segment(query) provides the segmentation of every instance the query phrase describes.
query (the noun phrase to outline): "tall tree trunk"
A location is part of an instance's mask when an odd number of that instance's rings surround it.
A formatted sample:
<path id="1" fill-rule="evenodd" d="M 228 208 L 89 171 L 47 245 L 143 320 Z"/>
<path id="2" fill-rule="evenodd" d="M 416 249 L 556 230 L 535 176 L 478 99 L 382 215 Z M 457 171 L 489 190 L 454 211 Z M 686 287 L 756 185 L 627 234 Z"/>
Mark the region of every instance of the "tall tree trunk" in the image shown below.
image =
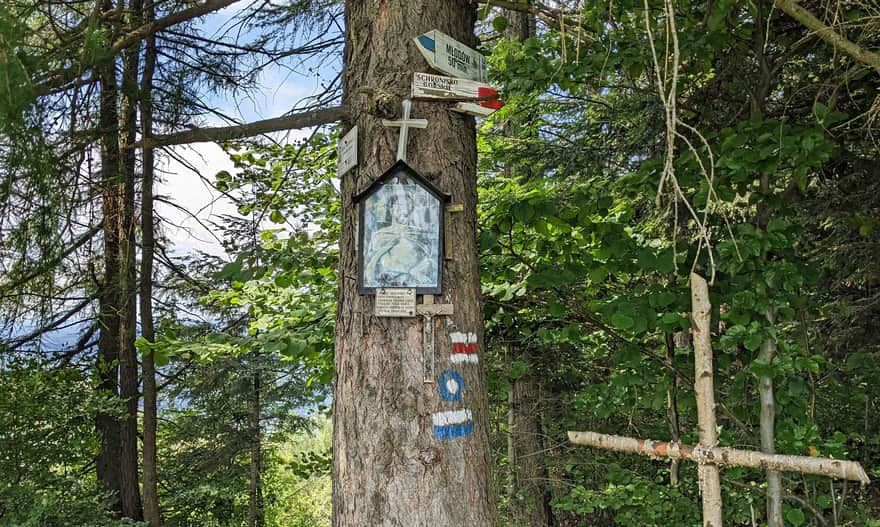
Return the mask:
<path id="1" fill-rule="evenodd" d="M 487 388 L 483 363 L 452 364 L 450 332 L 475 333 L 479 349 L 483 338 L 476 236 L 475 128 L 473 118 L 449 111 L 447 102 L 414 103 L 414 116 L 428 118 L 428 128 L 411 133 L 408 163 L 464 208 L 453 217 L 448 235 L 454 249 L 454 259 L 445 263 L 441 303 L 454 304 L 454 316 L 440 318 L 434 329 L 438 370 L 454 369 L 463 377 L 463 400 L 452 404 L 441 399 L 437 383 L 424 383 L 421 318 L 373 318 L 374 297 L 357 295 L 356 237 L 357 215 L 351 198 L 394 163 L 399 131 L 382 126 L 380 118 L 398 114 L 401 99 L 409 94 L 412 73 L 428 68 L 411 39 L 434 28 L 474 47 L 475 3 L 468 0 L 350 0 L 346 2 L 346 48 L 344 60 L 344 101 L 362 138 L 360 166 L 343 178 L 340 269 L 335 348 L 333 523 L 334 527 L 447 525 L 493 527 L 497 520 L 490 471 Z M 441 411 L 470 410 L 474 428 L 452 440 L 434 432 L 432 413 L 442 422 Z"/>
<path id="2" fill-rule="evenodd" d="M 132 147 L 136 140 L 137 118 L 138 76 L 140 53 L 140 42 L 124 50 L 120 106 L 120 147 L 121 151 L 120 182 L 122 189 L 121 215 L 119 229 L 120 291 L 120 394 L 126 405 L 126 415 L 120 427 L 121 498 L 124 516 L 138 520 L 143 518 L 139 482 L 138 439 L 138 418 L 139 396 L 138 367 L 135 346 L 137 316 L 136 311 L 137 289 L 135 223 L 135 177 L 136 149 Z M 142 14 L 141 0 L 130 0 L 128 25 L 138 28 Z"/>
<path id="3" fill-rule="evenodd" d="M 511 498 L 512 525 L 524 527 L 546 527 L 555 524 L 550 506 L 550 496 L 547 485 L 549 478 L 544 456 L 543 433 L 541 423 L 541 415 L 539 385 L 531 372 L 514 380 L 512 389 L 513 421 L 510 433 L 513 439 L 514 454 L 511 460 L 515 482 L 514 493 Z"/>
<path id="4" fill-rule="evenodd" d="M 760 410 L 760 434 L 761 452 L 769 454 L 775 454 L 775 407 L 774 388 L 772 378 L 766 375 L 759 378 Z M 767 485 L 766 500 L 768 527 L 783 527 L 782 510 L 782 488 L 781 473 L 774 470 L 766 469 Z M 769 338 L 762 343 L 758 358 L 771 365 L 776 353 L 776 342 Z M 774 320 L 773 312 L 767 311 L 767 320 L 772 324 Z"/>
<path id="5" fill-rule="evenodd" d="M 765 53 L 767 37 L 765 33 L 765 6 L 762 0 L 756 3 L 756 17 L 752 37 L 752 46 L 757 62 L 759 73 L 753 95 L 752 112 L 762 116 L 773 84 L 771 73 L 772 68 Z M 761 451 L 768 454 L 775 454 L 775 403 L 773 381 L 770 376 L 760 376 L 758 388 L 760 399 L 760 427 Z M 782 508 L 782 480 L 780 472 L 767 469 L 766 474 L 767 481 L 766 502 L 766 510 L 768 527 L 783 527 Z M 769 337 L 762 344 L 758 357 L 770 365 L 777 351 L 775 341 Z M 759 203 L 757 214 L 757 225 L 765 230 L 770 218 L 770 209 L 765 203 Z M 762 172 L 759 176 L 760 190 L 767 196 L 770 192 L 770 175 Z M 770 309 L 764 314 L 771 326 L 775 321 L 775 313 Z M 766 252 L 761 256 L 766 259 Z"/>
<path id="6" fill-rule="evenodd" d="M 99 123 L 101 134 L 101 183 L 103 226 L 103 259 L 104 273 L 99 295 L 99 330 L 97 366 L 99 380 L 98 389 L 112 396 L 119 396 L 119 347 L 120 343 L 119 264 L 121 201 L 119 182 L 120 153 L 119 149 L 117 101 L 118 89 L 115 71 L 115 64 L 111 61 L 98 69 L 100 82 Z M 110 414 L 99 412 L 96 416 L 96 429 L 100 438 L 100 446 L 96 461 L 96 473 L 98 481 L 107 489 L 115 493 L 114 509 L 121 514 L 121 475 L 118 460 L 121 454 L 120 445 L 120 422 Z M 102 10 L 112 9 L 112 4 L 102 0 Z"/>
<path id="7" fill-rule="evenodd" d="M 760 405 L 760 441 L 761 451 L 768 454 L 775 454 L 775 402 L 773 380 L 769 375 L 763 375 L 759 377 L 758 386 Z M 783 527 L 782 506 L 782 475 L 778 471 L 767 469 L 766 474 L 767 481 L 766 500 L 766 507 L 768 527 Z M 757 357 L 769 365 L 773 363 L 777 350 L 776 341 L 769 337 L 764 340 Z M 766 206 L 760 205 L 758 213 L 758 225 L 765 230 L 769 220 L 769 212 Z M 769 192 L 769 174 L 760 174 L 760 184 L 762 191 Z M 768 323 L 772 326 L 775 322 L 774 309 L 768 309 L 765 315 Z M 768 258 L 764 253 L 763 258 Z"/>
<path id="8" fill-rule="evenodd" d="M 260 421 L 261 415 L 261 401 L 260 397 L 261 385 L 261 374 L 256 356 L 254 356 L 254 370 L 252 376 L 252 389 L 249 427 L 251 432 L 251 449 L 248 527 L 261 527 L 265 525 L 261 476 L 262 468 L 261 433 Z"/>
<path id="9" fill-rule="evenodd" d="M 144 353 L 142 357 L 143 400 L 143 496 L 144 518 L 151 527 L 158 527 L 162 524 L 158 503 L 157 436 L 157 389 L 154 357 L 152 353 Z M 139 300 L 142 337 L 150 343 L 155 341 L 152 301 L 155 234 L 153 203 L 155 164 L 153 147 L 145 146 L 142 151 L 142 185 L 141 218 L 142 242 L 141 270 Z M 142 136 L 145 143 L 152 137 L 152 84 L 156 61 L 156 36 L 146 38 L 146 47 L 139 102 L 141 117 Z M 151 23 L 155 17 L 154 0 L 147 0 L 144 7 L 144 23 Z"/>
<path id="10" fill-rule="evenodd" d="M 695 273 L 691 273 L 692 320 L 695 368 L 695 391 L 698 420 L 699 444 L 704 447 L 716 447 L 718 440 L 715 411 L 713 353 L 711 338 L 711 307 L 707 282 L 700 276 Z M 719 469 L 716 464 L 699 464 L 698 469 L 702 499 L 703 527 L 722 527 L 722 501 Z"/>
<path id="11" fill-rule="evenodd" d="M 509 489 L 511 525 L 535 527 L 543 527 L 555 524 L 550 507 L 549 478 L 544 458 L 541 421 L 542 414 L 539 402 L 540 385 L 532 372 L 537 358 L 526 349 L 520 348 L 518 358 L 529 365 L 529 371 L 523 376 L 513 381 L 509 397 L 509 455 L 512 482 Z M 504 36 L 509 39 L 522 42 L 534 35 L 535 15 L 511 10 L 504 10 L 509 23 Z M 503 132 L 505 136 L 514 137 L 522 135 L 522 126 L 518 119 L 511 119 L 506 124 Z M 528 167 L 522 167 L 516 175 L 527 181 L 533 176 Z M 505 166 L 505 172 L 510 176 L 514 175 L 513 167 Z M 530 115 L 521 119 L 528 122 L 534 117 Z"/>
<path id="12" fill-rule="evenodd" d="M 120 168 L 118 97 L 119 93 L 115 61 L 108 61 L 98 69 L 101 91 L 98 120 L 101 133 L 101 190 L 104 244 L 104 274 L 99 297 L 98 323 L 100 330 L 98 337 L 98 389 L 112 396 L 119 396 L 119 366 L 121 335 L 121 306 L 119 253 L 121 245 L 120 235 L 122 222 L 122 192 Z M 108 490 L 114 493 L 112 509 L 123 515 L 122 495 L 122 470 L 118 461 L 122 455 L 121 436 L 121 422 L 112 415 L 100 412 L 95 416 L 95 424 L 101 443 L 95 465 L 98 481 Z M 108 0 L 99 0 L 100 7 L 96 12 L 113 10 L 113 3 Z M 107 30 L 112 33 L 113 28 L 108 25 Z"/>

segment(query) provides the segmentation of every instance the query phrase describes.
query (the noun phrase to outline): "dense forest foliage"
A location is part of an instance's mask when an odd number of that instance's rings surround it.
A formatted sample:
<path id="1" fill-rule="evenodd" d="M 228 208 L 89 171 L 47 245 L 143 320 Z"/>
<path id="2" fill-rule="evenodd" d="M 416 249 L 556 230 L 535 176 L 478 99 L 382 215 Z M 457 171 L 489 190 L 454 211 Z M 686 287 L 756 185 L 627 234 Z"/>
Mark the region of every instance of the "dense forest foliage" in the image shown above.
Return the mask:
<path id="1" fill-rule="evenodd" d="M 698 465 L 573 446 L 566 432 L 578 430 L 698 444 L 689 273 L 697 271 L 710 281 L 719 444 L 750 450 L 860 461 L 873 483 L 866 485 L 812 475 L 722 467 L 723 518 L 728 526 L 880 526 L 880 279 L 880 6 L 868 0 L 836 3 L 815 0 L 550 2 L 522 1 L 480 2 L 476 32 L 505 106 L 477 124 L 478 242 L 491 422 L 489 426 L 499 526 L 700 526 Z M 0 526 L 331 526 L 331 426 L 334 337 L 342 208 L 336 167 L 345 3 L 337 0 L 289 0 L 282 2 L 111 0 L 9 0 L 0 5 Z M 220 142 L 236 169 L 200 175 L 238 210 L 212 224 L 225 256 L 175 249 L 157 205 L 187 208 L 187 197 L 161 193 L 173 175 L 156 170 L 156 158 L 187 161 L 186 144 L 209 140 Z M 223 103 L 253 96 L 271 67 L 316 76 L 320 89 L 274 121 L 226 122 Z M 309 135 L 290 142 L 265 133 L 308 126 Z"/>

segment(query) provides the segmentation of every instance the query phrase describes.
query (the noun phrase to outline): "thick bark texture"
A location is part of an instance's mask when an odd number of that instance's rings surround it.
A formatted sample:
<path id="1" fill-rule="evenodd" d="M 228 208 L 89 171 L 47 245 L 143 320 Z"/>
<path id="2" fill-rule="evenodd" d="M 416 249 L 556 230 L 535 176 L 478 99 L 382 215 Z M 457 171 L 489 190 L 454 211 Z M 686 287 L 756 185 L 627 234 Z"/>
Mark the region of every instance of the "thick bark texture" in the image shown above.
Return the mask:
<path id="1" fill-rule="evenodd" d="M 399 115 L 401 99 L 408 95 L 413 72 L 428 70 L 413 42 L 414 37 L 436 28 L 474 47 L 475 4 L 465 0 L 363 0 L 346 2 L 347 23 L 344 84 L 344 103 L 353 120 L 345 124 L 359 126 L 359 167 L 347 173 L 342 182 L 343 220 L 336 332 L 333 481 L 333 527 L 443 525 L 493 527 L 497 521 L 490 475 L 487 390 L 483 363 L 479 271 L 476 243 L 475 128 L 473 118 L 450 111 L 448 102 L 415 102 L 412 117 L 427 118 L 428 128 L 411 132 L 407 158 L 409 165 L 464 207 L 453 215 L 447 235 L 453 248 L 453 260 L 446 260 L 439 303 L 454 305 L 454 315 L 434 318 L 436 374 L 449 370 L 457 371 L 464 383 L 460 401 L 446 401 L 438 391 L 438 384 L 424 382 L 423 318 L 374 318 L 374 296 L 358 296 L 356 254 L 357 214 L 351 199 L 394 163 L 399 130 L 383 126 L 380 119 Z M 473 334 L 479 362 L 451 363 L 452 334 Z M 453 439 L 444 434 L 443 426 L 449 419 L 470 418 L 473 428 L 459 427 Z"/>
<path id="2" fill-rule="evenodd" d="M 711 340 L 711 307 L 707 282 L 699 275 L 691 273 L 692 324 L 693 330 L 695 370 L 695 392 L 698 417 L 699 443 L 701 447 L 708 448 L 716 447 L 718 440 L 715 411 L 713 355 Z M 703 523 L 704 527 L 722 527 L 722 505 L 719 470 L 717 465 L 710 463 L 701 463 L 698 470 L 702 495 Z"/>

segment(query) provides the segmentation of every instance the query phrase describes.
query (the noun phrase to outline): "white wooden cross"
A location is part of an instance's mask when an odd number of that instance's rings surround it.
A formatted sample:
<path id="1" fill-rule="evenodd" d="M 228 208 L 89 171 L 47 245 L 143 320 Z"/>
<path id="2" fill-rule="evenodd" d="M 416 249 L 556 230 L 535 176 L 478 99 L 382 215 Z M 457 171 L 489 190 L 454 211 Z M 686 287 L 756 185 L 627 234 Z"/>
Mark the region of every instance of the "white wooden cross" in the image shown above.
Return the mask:
<path id="1" fill-rule="evenodd" d="M 426 128 L 428 123 L 427 119 L 410 119 L 412 103 L 409 98 L 405 98 L 402 103 L 402 116 L 400 120 L 382 120 L 383 126 L 396 127 L 400 127 L 400 133 L 397 154 L 397 160 L 406 161 L 406 149 L 408 137 L 408 131 L 410 127 L 417 128 Z"/>
<path id="2" fill-rule="evenodd" d="M 692 272 L 691 277 L 692 303 L 692 319 L 694 331 L 695 377 L 695 391 L 698 413 L 699 445 L 688 445 L 589 432 L 568 432 L 569 440 L 575 444 L 631 454 L 689 460 L 698 463 L 700 486 L 702 493 L 703 527 L 722 527 L 721 493 L 718 468 L 726 465 L 805 473 L 858 481 L 865 485 L 869 484 L 869 478 L 858 462 L 815 457 L 772 454 L 717 446 L 717 434 L 715 425 L 712 350 L 710 335 L 711 306 L 706 280 Z"/>

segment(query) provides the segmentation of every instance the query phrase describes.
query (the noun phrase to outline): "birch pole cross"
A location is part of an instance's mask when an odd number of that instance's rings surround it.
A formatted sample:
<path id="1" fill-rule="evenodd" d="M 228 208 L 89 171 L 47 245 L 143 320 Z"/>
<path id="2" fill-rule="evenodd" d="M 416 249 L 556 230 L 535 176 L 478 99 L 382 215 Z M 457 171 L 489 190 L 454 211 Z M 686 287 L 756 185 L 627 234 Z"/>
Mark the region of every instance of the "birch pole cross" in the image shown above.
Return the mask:
<path id="1" fill-rule="evenodd" d="M 708 287 L 705 279 L 691 272 L 692 317 L 694 336 L 695 372 L 695 392 L 698 413 L 699 445 L 683 445 L 676 442 L 665 442 L 589 432 L 568 431 L 569 440 L 575 444 L 624 453 L 698 462 L 704 527 L 722 527 L 722 507 L 719 472 L 719 466 L 735 466 L 796 472 L 857 481 L 867 485 L 870 481 L 859 462 L 804 456 L 779 455 L 718 446 L 715 422 L 712 355 L 710 328 L 711 306 L 709 302 Z"/>

